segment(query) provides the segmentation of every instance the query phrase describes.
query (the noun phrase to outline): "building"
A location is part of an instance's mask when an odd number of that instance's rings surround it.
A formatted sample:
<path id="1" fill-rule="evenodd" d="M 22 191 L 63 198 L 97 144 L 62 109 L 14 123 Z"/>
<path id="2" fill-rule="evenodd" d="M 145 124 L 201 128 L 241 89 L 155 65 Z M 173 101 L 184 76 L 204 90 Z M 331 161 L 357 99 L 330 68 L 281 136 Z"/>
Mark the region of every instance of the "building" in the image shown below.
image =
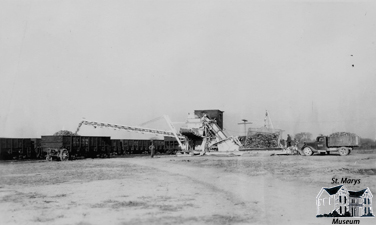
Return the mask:
<path id="1" fill-rule="evenodd" d="M 357 192 L 349 191 L 349 206 L 350 214 L 355 217 L 358 217 L 364 215 L 373 214 L 372 207 L 372 198 L 373 196 L 369 188 L 365 189 Z"/>
<path id="2" fill-rule="evenodd" d="M 322 215 L 332 213 L 336 209 L 338 213 L 342 215 L 347 211 L 348 211 L 348 205 L 349 195 L 348 191 L 345 186 L 341 185 L 338 186 L 330 188 L 322 188 L 316 198 L 317 211 L 317 215 Z"/>
<path id="3" fill-rule="evenodd" d="M 366 215 L 373 214 L 372 205 L 372 200 L 373 196 L 369 188 L 357 192 L 349 191 L 344 185 L 340 185 L 335 187 L 329 188 L 322 188 L 316 197 L 317 215 L 323 215 L 335 212 L 336 210 L 338 214 L 343 215 L 348 214 L 352 217 L 360 217 Z"/>

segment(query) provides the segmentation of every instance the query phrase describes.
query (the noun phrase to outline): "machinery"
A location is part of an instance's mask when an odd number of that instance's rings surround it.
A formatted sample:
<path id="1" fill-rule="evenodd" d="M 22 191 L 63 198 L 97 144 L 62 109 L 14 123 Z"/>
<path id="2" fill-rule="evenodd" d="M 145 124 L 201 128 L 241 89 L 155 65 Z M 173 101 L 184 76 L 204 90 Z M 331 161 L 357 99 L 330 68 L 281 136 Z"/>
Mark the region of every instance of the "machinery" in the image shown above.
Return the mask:
<path id="1" fill-rule="evenodd" d="M 186 149 L 186 147 L 183 143 L 185 142 L 185 137 L 182 135 L 176 132 L 176 130 L 168 116 L 163 116 L 169 126 L 171 130 L 170 131 L 147 128 L 146 128 L 135 126 L 121 125 L 108 123 L 104 123 L 92 121 L 84 120 L 80 122 L 75 133 L 76 134 L 77 134 L 82 126 L 83 125 L 93 126 L 95 128 L 99 127 L 104 128 L 110 128 L 132 132 L 140 133 L 145 134 L 152 134 L 169 137 L 174 137 L 177 141 L 178 142 L 181 149 Z"/>
<path id="2" fill-rule="evenodd" d="M 82 126 L 83 125 L 94 126 L 92 127 L 110 128 L 145 134 L 152 134 L 175 138 L 179 144 L 182 153 L 192 155 L 198 152 L 202 155 L 206 154 L 211 149 L 217 148 L 219 152 L 232 152 L 239 151 L 239 149 L 242 145 L 238 139 L 231 136 L 227 136 L 214 120 L 209 119 L 205 114 L 200 119 L 196 116 L 189 118 L 186 123 L 186 127 L 182 129 L 180 133 L 177 132 L 173 124 L 168 116 L 163 116 L 170 128 L 170 131 L 147 128 L 139 127 L 135 126 L 121 125 L 84 120 L 80 122 L 76 131 L 75 134 L 77 134 Z M 192 141 L 188 133 L 192 134 L 197 140 L 201 140 L 200 148 L 195 150 L 194 146 L 192 146 Z"/>
<path id="3" fill-rule="evenodd" d="M 52 161 L 54 159 L 62 161 L 67 161 L 69 158 L 69 153 L 67 149 L 62 149 L 48 148 L 46 154 L 46 160 L 48 161 Z"/>
<path id="4" fill-rule="evenodd" d="M 189 143 L 192 143 L 192 139 L 194 141 L 202 142 L 198 149 L 195 148 L 195 144 L 192 146 L 188 144 L 189 151 L 190 150 L 199 150 L 201 155 L 206 154 L 214 149 L 219 152 L 223 153 L 230 152 L 238 152 L 242 145 L 239 140 L 235 137 L 230 136 L 226 135 L 224 131 L 218 125 L 215 120 L 209 119 L 207 115 L 204 113 L 200 119 L 197 115 L 189 116 L 185 125 L 185 126 L 181 128 L 181 133 L 186 136 Z"/>
<path id="5" fill-rule="evenodd" d="M 219 152 L 230 152 L 239 151 L 239 149 L 242 145 L 238 139 L 236 137 L 228 136 L 220 128 L 214 120 L 210 120 L 205 114 L 201 119 L 201 120 L 203 124 L 204 133 L 202 146 L 208 146 L 202 148 L 204 152 L 211 147 L 216 145 L 218 149 Z"/>

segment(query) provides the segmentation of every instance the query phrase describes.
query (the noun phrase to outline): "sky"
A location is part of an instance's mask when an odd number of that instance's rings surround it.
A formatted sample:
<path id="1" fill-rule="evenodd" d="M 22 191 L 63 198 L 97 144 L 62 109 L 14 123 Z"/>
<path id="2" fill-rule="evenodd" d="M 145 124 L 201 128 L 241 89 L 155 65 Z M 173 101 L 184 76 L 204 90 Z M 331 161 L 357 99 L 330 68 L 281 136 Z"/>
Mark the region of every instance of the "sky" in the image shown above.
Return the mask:
<path id="1" fill-rule="evenodd" d="M 75 131 L 79 122 L 83 119 L 125 125 L 138 125 L 166 114 L 175 122 L 184 122 L 191 111 L 205 109 L 219 109 L 224 111 L 224 128 L 231 135 L 244 135 L 244 127 L 238 124 L 243 119 L 253 122 L 247 128 L 256 128 L 264 125 L 264 116 L 267 109 L 275 128 L 284 129 L 284 135 L 305 132 L 328 135 L 334 132 L 353 132 L 365 138 L 376 138 L 376 3 L 372 1 L 294 1 L 152 0 L 75 0 L 71 1 L 49 0 L 5 0 L 0 2 L 0 137 L 38 137 L 52 134 L 62 129 Z M 102 135 L 117 138 L 140 138 L 130 132 L 82 127 L 80 135 Z M 162 120 L 144 126 L 151 128 L 169 129 Z"/>

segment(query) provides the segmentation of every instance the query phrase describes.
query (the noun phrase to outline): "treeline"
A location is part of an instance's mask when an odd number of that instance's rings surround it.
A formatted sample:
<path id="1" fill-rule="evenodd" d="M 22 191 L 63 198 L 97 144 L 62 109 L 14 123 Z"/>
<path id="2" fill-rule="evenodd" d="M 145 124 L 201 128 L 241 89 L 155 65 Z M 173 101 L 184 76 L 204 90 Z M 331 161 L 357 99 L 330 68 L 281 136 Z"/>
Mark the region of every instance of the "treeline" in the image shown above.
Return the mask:
<path id="1" fill-rule="evenodd" d="M 361 146 L 360 145 L 359 149 L 376 149 L 376 141 L 369 138 L 360 138 L 360 142 Z"/>

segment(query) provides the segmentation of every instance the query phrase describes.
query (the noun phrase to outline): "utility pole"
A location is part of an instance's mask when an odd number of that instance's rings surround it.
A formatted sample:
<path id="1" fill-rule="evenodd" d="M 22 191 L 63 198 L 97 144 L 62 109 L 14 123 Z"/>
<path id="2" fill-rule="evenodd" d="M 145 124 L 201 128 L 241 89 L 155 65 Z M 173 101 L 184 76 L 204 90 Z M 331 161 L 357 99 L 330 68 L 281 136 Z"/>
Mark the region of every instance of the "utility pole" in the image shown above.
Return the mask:
<path id="1" fill-rule="evenodd" d="M 249 121 L 245 119 L 242 119 L 243 122 L 242 123 L 238 123 L 238 125 L 244 125 L 244 131 L 246 137 L 247 135 L 247 124 L 253 124 L 251 122 L 247 122 Z"/>

